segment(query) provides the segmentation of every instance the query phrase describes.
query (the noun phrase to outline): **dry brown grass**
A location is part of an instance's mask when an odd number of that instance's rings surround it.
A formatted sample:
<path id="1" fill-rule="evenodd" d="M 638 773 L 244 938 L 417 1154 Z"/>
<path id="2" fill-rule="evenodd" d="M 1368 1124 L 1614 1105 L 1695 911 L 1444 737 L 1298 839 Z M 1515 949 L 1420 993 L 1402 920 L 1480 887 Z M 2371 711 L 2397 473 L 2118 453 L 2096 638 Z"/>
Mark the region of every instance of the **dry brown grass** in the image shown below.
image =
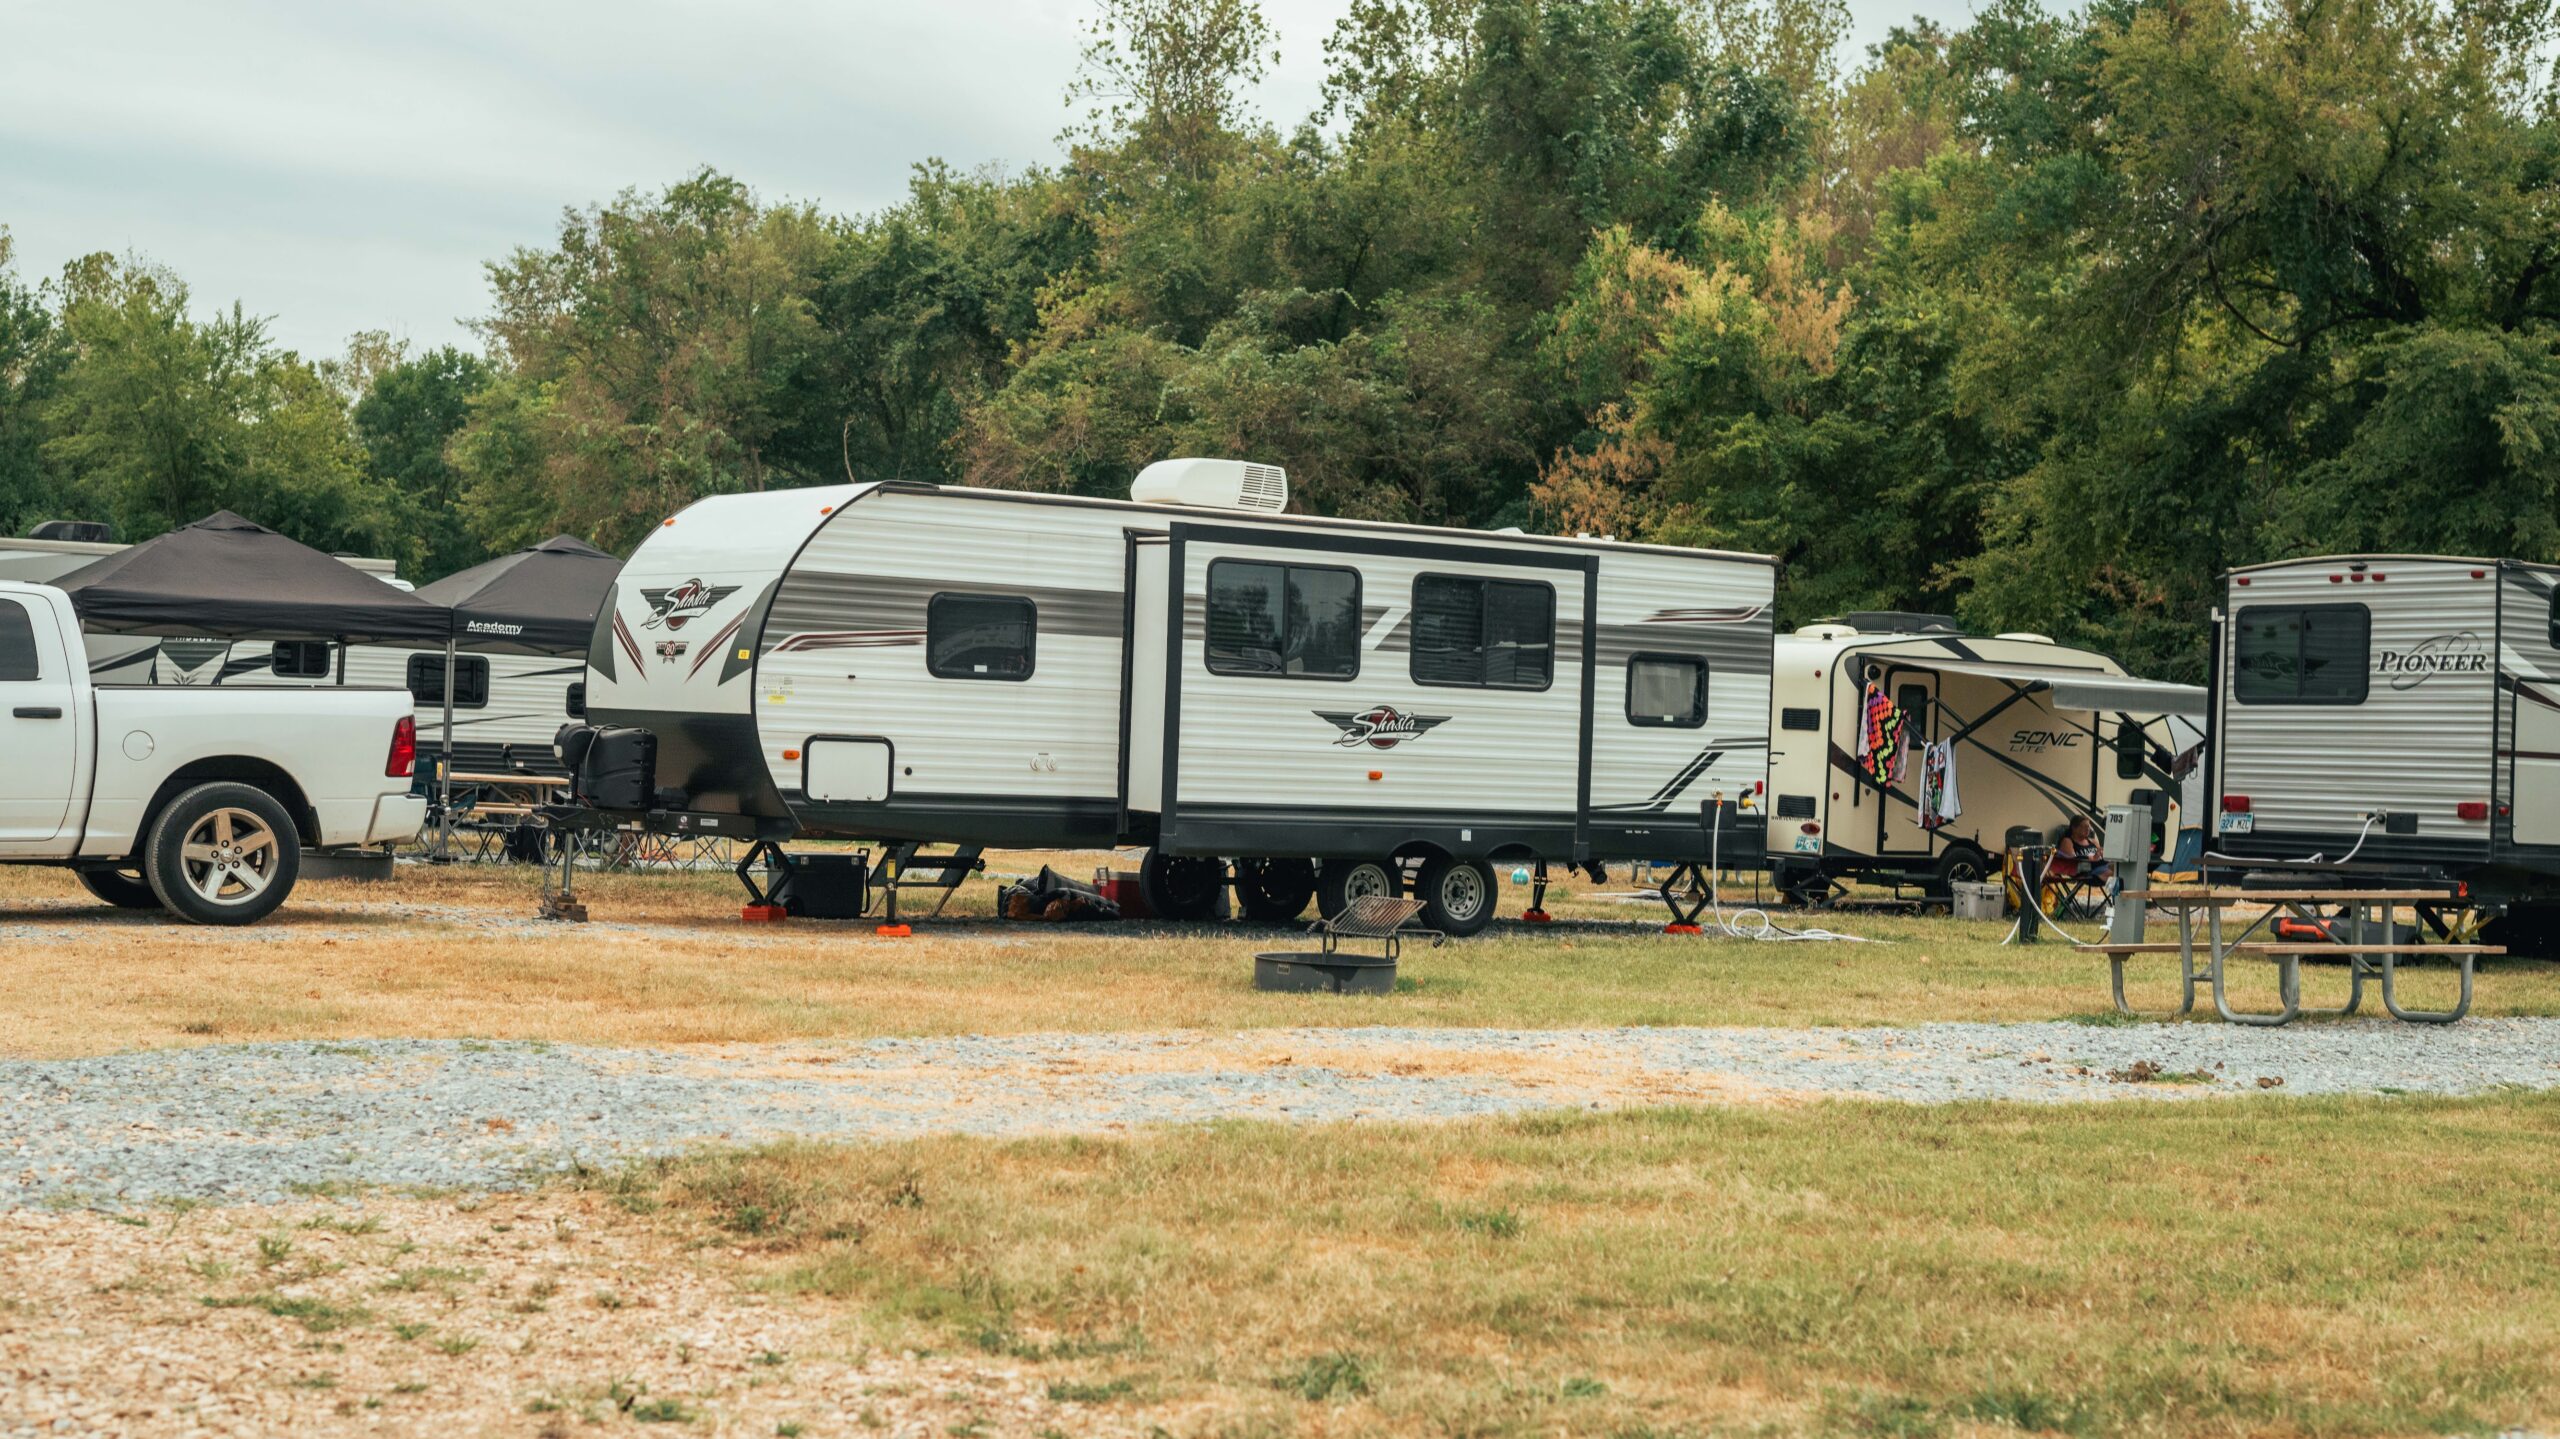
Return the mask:
<path id="1" fill-rule="evenodd" d="M 834 1297 L 871 1335 L 1031 1362 L 1060 1385 L 1198 1415 L 1175 1433 L 1548 1435 L 2137 1433 L 2170 1435 L 2441 1434 L 2545 1426 L 2560 1415 L 2560 1260 L 2546 1201 L 2560 1186 L 2560 1096 L 2454 1101 L 2220 1101 L 2068 1107 L 1856 1104 L 1573 1115 L 1421 1128 L 1228 1126 L 1104 1140 L 934 1141 L 856 1149 L 803 1146 L 683 1159 L 624 1175 L 608 1189 L 643 1210 L 661 1204 L 680 1235 L 748 1250 L 739 1268 L 774 1293 Z"/>
<path id="2" fill-rule="evenodd" d="M 590 1195 L 560 1192 L 462 1201 L 376 1198 L 360 1209 L 328 1204 L 107 1215 L 0 1211 L 0 1423 L 71 1421 L 72 1432 L 123 1435 L 235 1434 L 568 1435 L 648 1423 L 676 1433 L 840 1435 L 892 1428 L 903 1433 L 1142 1433 L 1127 1415 L 1089 1413 L 1052 1399 L 1030 1364 L 980 1353 L 924 1358 L 874 1348 L 825 1306 L 740 1290 L 730 1250 L 689 1245 Z"/>
<path id="3" fill-rule="evenodd" d="M 736 920 L 739 891 L 726 874 L 592 877 L 583 885 L 597 922 L 560 927 L 533 921 L 534 877 L 521 869 L 404 867 L 394 884 L 312 883 L 269 922 L 245 931 L 202 930 L 102 909 L 58 870 L 0 870 L 0 1057 L 58 1057 L 139 1047 L 281 1039 L 467 1036 L 639 1045 L 1055 1030 L 1227 1028 L 1378 1023 L 1539 1027 L 1684 1024 L 1848 1024 L 2048 1018 L 2105 1010 L 2105 969 L 2060 946 L 2000 947 L 2001 925 L 1861 914 L 1826 922 L 1895 942 L 1876 946 L 1751 945 L 1664 936 L 1650 929 L 1660 910 L 1578 895 L 1552 906 L 1593 926 L 1534 930 L 1515 925 L 1439 950 L 1408 951 L 1406 992 L 1378 1000 L 1260 994 L 1249 987 L 1250 953 L 1290 939 L 1246 928 L 1011 924 L 989 920 L 993 883 L 976 880 L 953 907 L 960 920 L 899 940 L 875 938 L 868 923 L 747 926 Z M 2513 962 L 2493 968 L 2481 984 L 2480 1014 L 2560 1014 L 2560 965 Z M 2343 981 L 2314 969 L 2307 979 L 2315 1003 Z M 996 856 L 997 870 L 1035 869 L 1040 857 Z M 1057 857 L 1062 867 L 1089 872 L 1095 855 Z"/>

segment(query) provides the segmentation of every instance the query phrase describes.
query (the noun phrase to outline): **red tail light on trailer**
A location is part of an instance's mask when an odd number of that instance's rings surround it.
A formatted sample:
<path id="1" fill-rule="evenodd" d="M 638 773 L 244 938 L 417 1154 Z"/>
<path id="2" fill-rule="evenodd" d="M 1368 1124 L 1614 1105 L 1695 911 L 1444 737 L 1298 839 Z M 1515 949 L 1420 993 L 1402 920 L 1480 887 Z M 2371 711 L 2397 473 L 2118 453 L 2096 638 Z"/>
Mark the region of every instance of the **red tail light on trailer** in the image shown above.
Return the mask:
<path id="1" fill-rule="evenodd" d="M 2460 802 L 2457 806 L 2457 816 L 2464 821 L 2485 821 L 2489 816 L 2489 806 L 2487 802 Z"/>
<path id="2" fill-rule="evenodd" d="M 417 734 L 414 716 L 403 716 L 397 722 L 392 736 L 384 773 L 386 777 L 409 778 L 414 776 L 417 751 Z"/>
<path id="3" fill-rule="evenodd" d="M 2251 799 L 2248 795 L 2234 794 L 2227 794 L 2222 797 L 2221 806 L 2225 813 L 2251 813 Z"/>

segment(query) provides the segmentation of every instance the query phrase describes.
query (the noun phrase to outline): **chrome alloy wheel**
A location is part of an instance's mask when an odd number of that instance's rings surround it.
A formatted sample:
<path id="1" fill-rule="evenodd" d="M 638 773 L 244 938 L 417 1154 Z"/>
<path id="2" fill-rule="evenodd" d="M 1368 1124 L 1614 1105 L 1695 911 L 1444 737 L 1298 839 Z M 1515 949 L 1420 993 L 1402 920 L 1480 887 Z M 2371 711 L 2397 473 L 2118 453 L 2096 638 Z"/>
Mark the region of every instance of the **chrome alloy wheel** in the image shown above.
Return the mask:
<path id="1" fill-rule="evenodd" d="M 210 811 L 191 828 L 182 842 L 181 867 L 187 885 L 205 900 L 220 905 L 245 904 L 265 891 L 273 875 L 279 852 L 276 835 L 262 818 L 247 809 L 224 807 Z"/>

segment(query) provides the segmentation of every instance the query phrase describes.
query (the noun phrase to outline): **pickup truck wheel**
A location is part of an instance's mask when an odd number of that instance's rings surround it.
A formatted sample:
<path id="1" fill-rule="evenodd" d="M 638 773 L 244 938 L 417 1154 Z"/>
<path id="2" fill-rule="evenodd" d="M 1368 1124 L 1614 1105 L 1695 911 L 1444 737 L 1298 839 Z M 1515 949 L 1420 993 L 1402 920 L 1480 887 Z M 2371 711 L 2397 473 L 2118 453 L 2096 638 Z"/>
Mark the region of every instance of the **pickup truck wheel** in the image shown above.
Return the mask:
<path id="1" fill-rule="evenodd" d="M 300 843 L 294 824 L 281 805 L 265 791 L 244 783 L 218 782 L 198 786 L 179 795 L 152 822 L 143 870 L 155 893 L 171 913 L 193 923 L 223 925 L 249 924 L 272 912 L 289 894 L 299 873 Z"/>
<path id="2" fill-rule="evenodd" d="M 82 869 L 76 872 L 83 886 L 98 899 L 117 908 L 142 910 L 162 908 L 160 899 L 138 870 Z"/>

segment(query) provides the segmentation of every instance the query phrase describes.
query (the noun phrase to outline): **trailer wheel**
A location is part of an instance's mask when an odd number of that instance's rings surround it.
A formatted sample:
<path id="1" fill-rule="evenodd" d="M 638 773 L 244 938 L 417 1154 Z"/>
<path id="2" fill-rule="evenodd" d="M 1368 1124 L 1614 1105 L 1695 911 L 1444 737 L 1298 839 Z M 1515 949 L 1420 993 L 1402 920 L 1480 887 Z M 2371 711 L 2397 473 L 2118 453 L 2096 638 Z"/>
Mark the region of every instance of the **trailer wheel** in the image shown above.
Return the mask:
<path id="1" fill-rule="evenodd" d="M 1313 861 L 1300 858 L 1242 858 L 1235 862 L 1235 892 L 1239 909 L 1246 918 L 1259 923 L 1282 924 L 1298 919 L 1314 896 L 1317 882 Z"/>
<path id="2" fill-rule="evenodd" d="M 1952 897 L 1955 884 L 1974 884 L 1984 882 L 1993 870 L 1992 862 L 1981 851 L 1958 844 L 1941 856 L 1936 866 L 1931 891 L 1934 895 Z"/>
<path id="3" fill-rule="evenodd" d="M 284 808 L 265 791 L 241 782 L 217 782 L 196 786 L 173 799 L 151 823 L 143 871 L 163 905 L 176 917 L 198 924 L 244 925 L 264 917 L 284 901 L 298 876 L 301 840 Z"/>
<path id="4" fill-rule="evenodd" d="M 1172 856 L 1150 849 L 1140 868 L 1140 889 L 1151 914 L 1162 920 L 1197 921 L 1213 918 L 1224 877 L 1224 864 L 1215 858 Z"/>
<path id="5" fill-rule="evenodd" d="M 116 908 L 142 910 L 161 908 L 160 900 L 138 870 L 82 868 L 76 872 L 81 883 L 96 898 Z"/>
<path id="6" fill-rule="evenodd" d="M 1319 868 L 1315 898 L 1320 916 L 1327 919 L 1334 919 L 1356 898 L 1375 895 L 1396 896 L 1402 889 L 1401 867 L 1387 860 L 1337 859 L 1324 862 Z"/>
<path id="7" fill-rule="evenodd" d="M 1493 868 L 1481 860 L 1459 860 L 1442 857 L 1426 861 L 1420 872 L 1416 893 L 1424 902 L 1422 916 L 1425 926 L 1453 937 L 1466 937 L 1482 931 L 1492 920 L 1500 897 Z"/>

